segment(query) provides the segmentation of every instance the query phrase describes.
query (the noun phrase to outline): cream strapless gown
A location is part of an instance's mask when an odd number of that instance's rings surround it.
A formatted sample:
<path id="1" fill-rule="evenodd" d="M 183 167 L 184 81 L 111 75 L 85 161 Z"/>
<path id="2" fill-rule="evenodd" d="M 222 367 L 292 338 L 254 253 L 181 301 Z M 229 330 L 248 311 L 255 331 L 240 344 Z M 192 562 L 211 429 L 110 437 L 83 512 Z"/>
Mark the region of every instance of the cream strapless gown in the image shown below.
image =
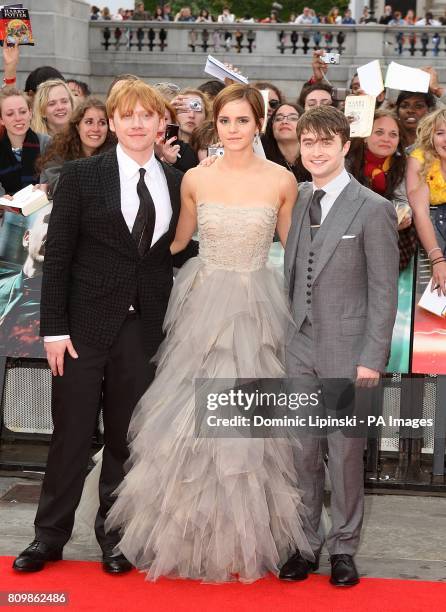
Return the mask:
<path id="1" fill-rule="evenodd" d="M 194 379 L 276 378 L 284 376 L 284 342 L 290 317 L 281 274 L 266 264 L 277 220 L 277 210 L 272 207 L 230 207 L 204 202 L 198 206 L 200 255 L 188 261 L 176 277 L 165 320 L 166 337 L 156 357 L 158 364 L 155 380 L 136 407 L 129 431 L 130 451 L 129 470 L 107 519 L 106 529 L 121 529 L 120 551 L 151 580 L 164 576 L 188 578 L 211 582 L 237 580 L 250 582 L 274 571 L 298 548 L 310 560 L 313 556 L 303 531 L 300 516 L 302 510 L 293 462 L 291 443 L 285 439 L 200 438 L 195 435 Z"/>

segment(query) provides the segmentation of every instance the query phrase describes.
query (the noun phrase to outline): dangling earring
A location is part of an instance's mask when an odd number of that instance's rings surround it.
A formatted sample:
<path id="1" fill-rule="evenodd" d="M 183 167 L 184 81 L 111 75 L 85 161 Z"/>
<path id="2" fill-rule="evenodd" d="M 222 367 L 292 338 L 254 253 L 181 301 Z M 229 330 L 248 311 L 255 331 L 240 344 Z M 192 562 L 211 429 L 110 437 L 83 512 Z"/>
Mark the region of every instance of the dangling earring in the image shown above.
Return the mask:
<path id="1" fill-rule="evenodd" d="M 259 144 L 259 133 L 256 133 L 254 139 L 254 143 L 257 147 Z"/>

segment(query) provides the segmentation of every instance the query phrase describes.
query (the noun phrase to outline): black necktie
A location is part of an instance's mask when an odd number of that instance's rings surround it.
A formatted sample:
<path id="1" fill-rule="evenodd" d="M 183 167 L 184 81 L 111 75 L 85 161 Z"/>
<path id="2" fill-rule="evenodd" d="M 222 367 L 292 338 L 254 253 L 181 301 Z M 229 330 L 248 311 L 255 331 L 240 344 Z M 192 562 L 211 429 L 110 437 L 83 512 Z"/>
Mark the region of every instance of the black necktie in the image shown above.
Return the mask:
<path id="1" fill-rule="evenodd" d="M 309 209 L 310 222 L 311 230 L 311 239 L 313 240 L 321 224 L 322 212 L 321 203 L 321 199 L 325 196 L 325 191 L 321 189 L 314 191 L 311 201 Z"/>
<path id="2" fill-rule="evenodd" d="M 150 247 L 152 242 L 155 225 L 156 214 L 154 202 L 144 180 L 144 176 L 146 172 L 145 168 L 140 168 L 140 177 L 137 186 L 137 193 L 140 201 L 140 205 L 138 211 L 132 230 L 132 236 L 137 245 L 139 254 L 141 258 Z"/>

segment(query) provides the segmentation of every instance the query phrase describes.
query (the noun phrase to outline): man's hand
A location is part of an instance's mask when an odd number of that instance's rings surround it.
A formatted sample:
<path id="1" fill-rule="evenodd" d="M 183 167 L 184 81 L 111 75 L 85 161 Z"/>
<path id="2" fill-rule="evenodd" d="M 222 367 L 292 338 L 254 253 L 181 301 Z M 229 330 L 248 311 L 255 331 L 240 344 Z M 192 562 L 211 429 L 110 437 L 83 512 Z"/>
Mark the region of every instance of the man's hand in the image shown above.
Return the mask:
<path id="1" fill-rule="evenodd" d="M 54 376 L 58 375 L 63 376 L 64 370 L 64 363 L 65 351 L 67 351 L 72 358 L 77 359 L 78 355 L 74 348 L 70 339 L 66 339 L 50 342 L 45 342 L 44 345 L 47 356 L 48 363 Z"/>
<path id="2" fill-rule="evenodd" d="M 377 385 L 379 381 L 380 377 L 380 372 L 363 366 L 357 366 L 357 374 L 356 385 L 363 387 L 373 387 Z"/>
<path id="3" fill-rule="evenodd" d="M 317 50 L 313 52 L 312 64 L 313 76 L 316 81 L 323 81 L 328 69 L 328 65 L 320 57 L 325 54 L 325 50 Z"/>

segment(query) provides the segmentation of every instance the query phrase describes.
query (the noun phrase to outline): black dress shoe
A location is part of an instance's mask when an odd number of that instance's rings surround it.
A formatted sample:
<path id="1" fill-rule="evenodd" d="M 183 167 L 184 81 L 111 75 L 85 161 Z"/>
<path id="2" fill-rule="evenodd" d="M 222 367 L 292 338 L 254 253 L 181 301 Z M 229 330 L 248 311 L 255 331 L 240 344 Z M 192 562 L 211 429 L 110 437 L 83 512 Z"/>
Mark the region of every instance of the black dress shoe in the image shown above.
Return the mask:
<path id="1" fill-rule="evenodd" d="M 36 572 L 42 570 L 48 561 L 57 561 L 62 559 L 63 548 L 55 548 L 43 542 L 35 540 L 13 561 L 13 569 L 22 572 Z"/>
<path id="2" fill-rule="evenodd" d="M 280 570 L 279 574 L 279 578 L 283 580 L 294 581 L 300 581 L 306 579 L 309 573 L 317 570 L 319 566 L 319 559 L 316 555 L 316 560 L 313 562 L 304 559 L 298 550 L 294 555 L 287 560 Z"/>
<path id="3" fill-rule="evenodd" d="M 106 573 L 113 574 L 120 574 L 128 572 L 133 568 L 132 564 L 122 554 L 113 556 L 108 554 L 103 554 L 103 569 Z"/>
<path id="4" fill-rule="evenodd" d="M 336 586 L 353 586 L 359 583 L 359 575 L 352 556 L 347 554 L 338 554 L 336 555 L 331 555 L 330 560 L 332 566 L 330 583 Z"/>

